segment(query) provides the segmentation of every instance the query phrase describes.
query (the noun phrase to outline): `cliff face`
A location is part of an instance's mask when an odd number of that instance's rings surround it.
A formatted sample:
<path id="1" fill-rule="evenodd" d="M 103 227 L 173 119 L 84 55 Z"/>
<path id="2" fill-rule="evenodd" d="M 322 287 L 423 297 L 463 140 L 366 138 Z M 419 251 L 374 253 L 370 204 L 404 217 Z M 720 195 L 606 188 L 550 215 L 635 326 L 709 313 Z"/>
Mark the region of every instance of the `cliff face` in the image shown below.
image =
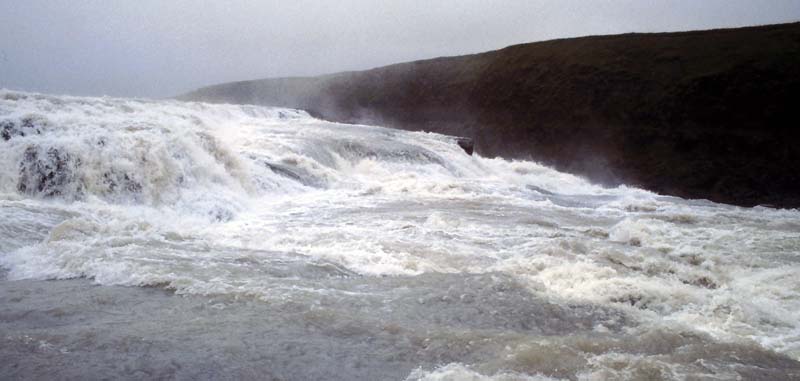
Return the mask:
<path id="1" fill-rule="evenodd" d="M 606 184 L 628 183 L 662 193 L 742 205 L 768 204 L 785 207 L 800 207 L 800 127 L 795 116 L 800 110 L 800 23 L 758 27 L 694 32 L 587 37 L 518 45 L 487 53 L 411 62 L 362 71 L 307 78 L 287 78 L 237 82 L 203 88 L 180 97 L 193 100 L 285 106 L 305 109 L 316 116 L 334 121 L 368 123 L 474 137 L 476 151 L 483 155 L 534 159 Z"/>

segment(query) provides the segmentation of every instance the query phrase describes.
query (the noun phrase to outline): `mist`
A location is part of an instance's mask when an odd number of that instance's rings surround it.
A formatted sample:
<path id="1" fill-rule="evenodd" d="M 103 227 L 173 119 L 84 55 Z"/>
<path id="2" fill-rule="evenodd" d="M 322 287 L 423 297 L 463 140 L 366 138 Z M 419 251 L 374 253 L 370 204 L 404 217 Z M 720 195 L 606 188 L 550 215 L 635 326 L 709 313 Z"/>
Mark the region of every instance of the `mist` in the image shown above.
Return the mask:
<path id="1" fill-rule="evenodd" d="M 672 31 L 778 23 L 800 19 L 800 2 L 789 0 L 764 2 L 755 7 L 752 1 L 594 1 L 589 7 L 585 1 L 424 1 L 382 2 L 351 0 L 332 2 L 296 1 L 135 1 L 0 1 L 0 88 L 63 94 L 153 97 L 168 97 L 208 84 L 267 77 L 303 76 L 362 69 L 411 60 L 474 53 L 525 42 L 599 34 Z"/>

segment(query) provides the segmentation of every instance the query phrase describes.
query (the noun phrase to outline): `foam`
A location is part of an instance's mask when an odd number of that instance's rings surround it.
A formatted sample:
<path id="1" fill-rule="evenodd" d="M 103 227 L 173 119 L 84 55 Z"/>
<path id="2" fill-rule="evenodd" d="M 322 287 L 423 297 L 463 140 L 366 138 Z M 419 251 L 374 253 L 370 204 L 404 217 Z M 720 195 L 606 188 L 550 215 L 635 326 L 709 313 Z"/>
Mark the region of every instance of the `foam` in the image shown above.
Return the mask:
<path id="1" fill-rule="evenodd" d="M 331 277 L 415 276 L 427 273 L 499 273 L 514 277 L 531 291 L 561 304 L 588 303 L 624 311 L 642 324 L 658 328 L 690 328 L 727 342 L 752 342 L 800 359 L 800 285 L 794 275 L 800 270 L 800 211 L 763 208 L 743 208 L 662 196 L 630 187 L 605 188 L 536 163 L 466 155 L 450 136 L 320 121 L 301 111 L 277 108 L 128 99 L 51 96 L 2 90 L 0 94 L 0 119 L 21 130 L 0 143 L 0 260 L 12 279 L 92 278 L 99 284 L 139 286 L 163 284 L 179 293 L 245 295 L 265 299 L 285 297 L 292 283 L 324 293 L 316 279 L 320 268 L 334 268 Z M 427 376 L 491 377 L 455 365 Z M 35 177 L 49 167 L 66 175 Z"/>

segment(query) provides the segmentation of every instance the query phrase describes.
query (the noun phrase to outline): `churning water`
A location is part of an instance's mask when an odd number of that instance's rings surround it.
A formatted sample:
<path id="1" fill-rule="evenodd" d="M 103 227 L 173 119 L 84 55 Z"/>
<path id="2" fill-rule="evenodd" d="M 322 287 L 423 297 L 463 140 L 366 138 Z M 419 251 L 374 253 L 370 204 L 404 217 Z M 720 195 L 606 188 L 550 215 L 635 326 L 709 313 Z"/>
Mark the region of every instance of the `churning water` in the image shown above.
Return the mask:
<path id="1" fill-rule="evenodd" d="M 39 280 L 86 278 L 103 286 L 73 292 L 113 292 L 102 297 L 112 300 L 136 291 L 147 310 L 113 332 L 146 335 L 139 320 L 158 315 L 165 323 L 149 328 L 173 343 L 209 330 L 219 333 L 197 345 L 225 347 L 223 338 L 282 330 L 270 340 L 313 346 L 322 356 L 263 346 L 274 358 L 268 361 L 252 347 L 245 356 L 225 360 L 270 369 L 277 379 L 305 377 L 325 368 L 338 369 L 329 379 L 375 378 L 420 380 L 613 379 L 677 379 L 800 378 L 800 211 L 748 208 L 661 196 L 629 187 L 608 189 L 534 163 L 466 155 L 451 136 L 318 121 L 300 110 L 164 101 L 52 96 L 0 90 L 0 265 L 8 273 L 0 288 L 50 284 Z M 164 315 L 167 308 L 212 300 L 228 316 L 249 316 L 246 324 L 212 324 L 219 311 L 194 333 L 180 330 L 196 321 L 190 304 L 182 314 Z M 36 342 L 36 330 L 12 333 L 6 325 L 0 357 L 21 358 L 10 343 Z M 88 351 L 96 342 L 61 337 L 62 356 Z M 95 325 L 92 311 L 82 311 L 81 324 Z M 169 289 L 182 296 L 154 294 L 153 289 Z M 35 350 L 25 356 L 44 356 Z"/>

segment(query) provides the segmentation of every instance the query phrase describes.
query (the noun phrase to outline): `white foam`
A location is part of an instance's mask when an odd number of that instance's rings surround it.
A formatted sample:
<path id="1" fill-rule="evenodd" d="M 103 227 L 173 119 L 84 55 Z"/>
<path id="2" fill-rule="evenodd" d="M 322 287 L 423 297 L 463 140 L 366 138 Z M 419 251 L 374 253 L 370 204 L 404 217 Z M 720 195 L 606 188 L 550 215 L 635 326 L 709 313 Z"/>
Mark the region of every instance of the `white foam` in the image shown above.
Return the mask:
<path id="1" fill-rule="evenodd" d="M 554 381 L 559 379 L 538 375 L 526 375 L 514 373 L 503 372 L 492 375 L 485 375 L 470 369 L 462 364 L 457 363 L 453 363 L 438 368 L 431 371 L 425 371 L 418 369 L 412 372 L 406 379 L 406 381 Z"/>
<path id="2" fill-rule="evenodd" d="M 706 332 L 722 340 L 754 340 L 764 346 L 800 359 L 800 285 L 794 275 L 800 270 L 800 214 L 797 210 L 749 209 L 664 197 L 629 187 L 607 189 L 536 163 L 466 155 L 449 136 L 325 122 L 296 110 L 260 107 L 109 98 L 60 97 L 0 90 L 0 120 L 19 124 L 28 119 L 37 126 L 0 144 L 0 265 L 10 268 L 10 278 L 50 278 L 89 277 L 102 284 L 137 285 L 166 284 L 183 293 L 207 294 L 228 293 L 270 298 L 278 291 L 268 271 L 276 261 L 315 263 L 369 276 L 499 272 L 517 278 L 533 291 L 560 303 L 586 302 L 624 310 L 646 324 L 688 327 Z M 32 145 L 43 165 L 51 147 L 69 155 L 71 172 L 64 187 L 52 198 L 37 190 L 19 191 L 21 162 Z M 446 372 L 470 372 L 453 366 Z"/>

